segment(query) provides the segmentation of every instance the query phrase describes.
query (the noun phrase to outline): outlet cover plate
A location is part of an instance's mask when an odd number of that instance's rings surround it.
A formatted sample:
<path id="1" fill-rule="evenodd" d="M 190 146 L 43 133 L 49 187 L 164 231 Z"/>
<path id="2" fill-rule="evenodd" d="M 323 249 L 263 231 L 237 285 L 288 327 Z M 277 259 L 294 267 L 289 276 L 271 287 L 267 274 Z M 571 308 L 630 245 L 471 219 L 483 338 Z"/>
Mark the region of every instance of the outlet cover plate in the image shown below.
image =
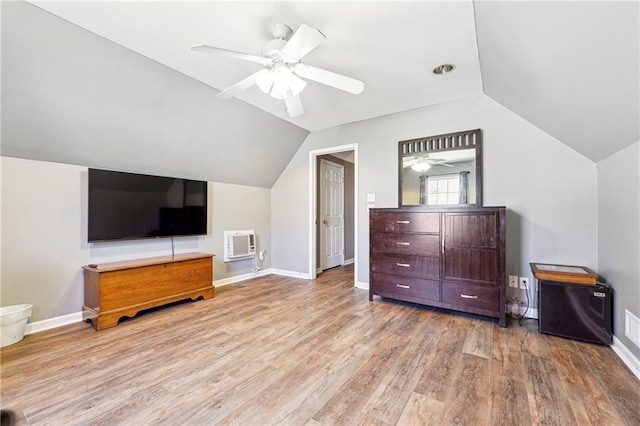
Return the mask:
<path id="1" fill-rule="evenodd" d="M 510 275 L 509 276 L 509 287 L 514 288 L 518 288 L 518 276 Z"/>
<path id="2" fill-rule="evenodd" d="M 519 280 L 520 289 L 528 289 L 529 285 L 529 279 L 526 277 L 520 277 Z"/>

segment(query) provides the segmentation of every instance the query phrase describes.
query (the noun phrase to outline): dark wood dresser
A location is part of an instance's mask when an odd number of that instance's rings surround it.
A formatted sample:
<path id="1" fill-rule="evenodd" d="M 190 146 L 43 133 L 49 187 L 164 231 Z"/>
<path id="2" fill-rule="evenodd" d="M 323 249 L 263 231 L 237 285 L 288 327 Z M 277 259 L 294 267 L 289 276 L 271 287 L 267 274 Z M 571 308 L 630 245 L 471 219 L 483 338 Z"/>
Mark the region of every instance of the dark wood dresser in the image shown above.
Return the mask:
<path id="1" fill-rule="evenodd" d="M 423 210 L 412 208 L 378 208 L 370 210 L 370 301 L 374 295 L 498 318 L 500 327 L 506 325 L 505 299 L 505 286 L 506 282 L 505 265 L 506 221 L 504 207 L 481 207 L 438 210 Z"/>

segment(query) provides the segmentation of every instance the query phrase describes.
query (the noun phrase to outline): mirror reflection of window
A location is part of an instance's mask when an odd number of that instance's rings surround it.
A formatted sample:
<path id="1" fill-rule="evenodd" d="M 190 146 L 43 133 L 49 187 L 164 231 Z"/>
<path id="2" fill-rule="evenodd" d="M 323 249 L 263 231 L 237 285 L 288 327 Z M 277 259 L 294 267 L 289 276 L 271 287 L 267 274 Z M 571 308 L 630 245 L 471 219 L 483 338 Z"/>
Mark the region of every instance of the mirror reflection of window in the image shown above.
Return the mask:
<path id="1" fill-rule="evenodd" d="M 427 190 L 428 194 L 427 200 L 427 204 L 439 205 L 450 204 L 457 204 L 458 202 L 459 176 L 455 175 L 444 176 L 437 177 L 428 181 L 428 186 Z"/>
<path id="2" fill-rule="evenodd" d="M 466 176 L 468 172 L 462 172 L 460 173 L 430 176 L 426 175 L 420 176 L 420 204 L 433 205 L 444 205 L 467 204 L 467 181 Z"/>

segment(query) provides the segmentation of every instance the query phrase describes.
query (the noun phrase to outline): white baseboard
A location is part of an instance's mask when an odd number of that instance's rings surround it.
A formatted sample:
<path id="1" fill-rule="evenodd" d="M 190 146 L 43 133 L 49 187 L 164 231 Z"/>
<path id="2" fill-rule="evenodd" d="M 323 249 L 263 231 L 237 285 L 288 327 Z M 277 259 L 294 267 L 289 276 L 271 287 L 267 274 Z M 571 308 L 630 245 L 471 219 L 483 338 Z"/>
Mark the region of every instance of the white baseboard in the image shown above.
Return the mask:
<path id="1" fill-rule="evenodd" d="M 213 283 L 215 287 L 220 287 L 254 278 L 263 276 L 268 275 L 272 273 L 269 269 L 264 269 L 266 270 L 261 270 L 255 273 L 248 273 L 217 280 Z"/>
<path id="2" fill-rule="evenodd" d="M 369 284 L 370 283 L 366 282 L 357 281 L 355 287 L 360 289 L 369 290 Z"/>
<path id="3" fill-rule="evenodd" d="M 290 277 L 307 279 L 311 279 L 310 274 L 301 272 L 284 270 L 271 268 L 268 271 L 273 274 L 285 276 Z"/>
<path id="4" fill-rule="evenodd" d="M 355 261 L 354 257 L 349 259 L 345 259 L 343 263 L 343 266 L 349 265 L 354 263 Z"/>
<path id="5" fill-rule="evenodd" d="M 616 354 L 629 369 L 640 379 L 640 359 L 636 358 L 634 354 L 617 338 L 613 335 L 613 343 L 611 346 L 612 349 Z"/>
<path id="6" fill-rule="evenodd" d="M 83 321 L 83 315 L 82 311 L 70 314 L 49 319 L 39 321 L 27 324 L 25 331 L 25 335 L 43 331 L 59 327 Z"/>
<path id="7" fill-rule="evenodd" d="M 272 268 L 268 268 L 255 273 L 249 273 L 235 276 L 214 281 L 215 287 L 219 287 L 243 281 L 255 278 L 272 274 L 290 277 L 306 279 L 310 279 L 310 275 L 306 273 L 278 269 Z"/>

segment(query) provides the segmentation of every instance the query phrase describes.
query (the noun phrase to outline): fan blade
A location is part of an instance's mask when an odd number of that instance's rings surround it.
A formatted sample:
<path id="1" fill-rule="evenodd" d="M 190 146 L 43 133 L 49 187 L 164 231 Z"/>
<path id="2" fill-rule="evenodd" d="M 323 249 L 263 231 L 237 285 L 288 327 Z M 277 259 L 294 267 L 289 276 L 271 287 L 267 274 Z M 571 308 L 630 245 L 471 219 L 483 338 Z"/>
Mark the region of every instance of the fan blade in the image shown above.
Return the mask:
<path id="1" fill-rule="evenodd" d="M 256 84 L 256 77 L 261 74 L 266 72 L 266 73 L 270 72 L 266 69 L 263 69 L 253 74 L 237 83 L 218 93 L 216 97 L 224 99 L 233 97 L 253 86 Z"/>
<path id="2" fill-rule="evenodd" d="M 301 77 L 305 78 L 354 94 L 360 94 L 364 89 L 364 82 L 336 73 L 304 64 L 299 63 L 295 65 L 294 72 Z"/>
<path id="3" fill-rule="evenodd" d="M 302 24 L 291 37 L 285 46 L 281 49 L 280 54 L 292 60 L 290 62 L 297 62 L 306 55 L 318 46 L 318 45 L 327 38 L 322 32 L 305 24 Z"/>
<path id="4" fill-rule="evenodd" d="M 227 57 L 249 61 L 259 63 L 265 65 L 270 65 L 272 61 L 265 57 L 257 56 L 225 49 L 215 47 L 206 45 L 194 45 L 190 47 L 192 51 L 204 53 L 216 53 Z"/>
<path id="5" fill-rule="evenodd" d="M 444 159 L 441 160 L 431 159 L 426 160 L 431 164 L 433 165 L 449 167 L 455 167 L 452 165 L 447 163 L 448 160 L 444 160 Z"/>
<path id="6" fill-rule="evenodd" d="M 419 159 L 415 158 L 403 162 L 403 168 L 409 167 L 415 164 L 420 161 Z"/>
<path id="7" fill-rule="evenodd" d="M 300 96 L 289 96 L 284 99 L 287 110 L 289 117 L 296 117 L 302 115 L 304 112 Z"/>

